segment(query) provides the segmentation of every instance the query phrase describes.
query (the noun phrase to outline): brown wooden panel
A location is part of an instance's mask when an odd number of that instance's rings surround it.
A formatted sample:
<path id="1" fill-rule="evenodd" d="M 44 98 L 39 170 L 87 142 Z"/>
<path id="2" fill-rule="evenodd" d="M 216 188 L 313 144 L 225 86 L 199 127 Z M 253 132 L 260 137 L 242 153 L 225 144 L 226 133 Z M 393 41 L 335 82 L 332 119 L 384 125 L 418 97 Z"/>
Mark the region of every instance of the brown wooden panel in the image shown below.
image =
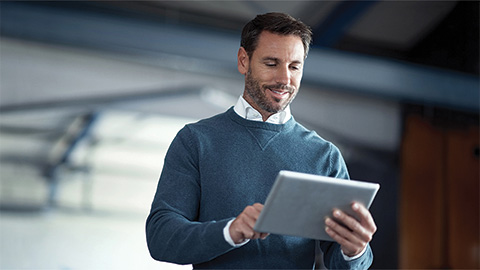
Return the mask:
<path id="1" fill-rule="evenodd" d="M 413 269 L 440 268 L 445 265 L 445 223 L 443 222 L 445 213 L 444 209 L 444 151 L 445 137 L 443 131 L 433 126 L 418 116 L 409 116 L 406 120 L 405 131 L 402 146 L 401 168 L 402 174 L 400 212 L 400 233 L 399 266 L 403 269 Z"/>
<path id="2" fill-rule="evenodd" d="M 449 263 L 452 268 L 457 269 L 480 269 L 480 207 L 479 192 L 480 170 L 478 152 L 480 133 L 478 127 L 473 127 L 469 129 L 461 129 L 450 131 L 448 136 L 447 145 L 447 164 L 448 216 L 448 225 Z"/>

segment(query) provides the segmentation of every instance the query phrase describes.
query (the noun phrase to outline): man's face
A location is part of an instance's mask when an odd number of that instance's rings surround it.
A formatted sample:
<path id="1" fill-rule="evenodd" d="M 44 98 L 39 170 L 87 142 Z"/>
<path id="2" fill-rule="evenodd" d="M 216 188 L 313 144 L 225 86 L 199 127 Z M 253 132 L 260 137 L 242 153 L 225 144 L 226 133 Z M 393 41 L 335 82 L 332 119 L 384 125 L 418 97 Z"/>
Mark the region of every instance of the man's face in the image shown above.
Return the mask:
<path id="1" fill-rule="evenodd" d="M 244 97 L 246 101 L 262 114 L 264 120 L 273 114 L 283 110 L 288 106 L 297 94 L 300 84 L 303 72 L 304 56 L 304 48 L 300 37 L 289 35 L 287 36 L 279 35 L 264 31 L 259 38 L 257 47 L 250 59 L 243 48 L 240 48 L 239 55 L 239 71 L 245 75 L 245 86 Z"/>

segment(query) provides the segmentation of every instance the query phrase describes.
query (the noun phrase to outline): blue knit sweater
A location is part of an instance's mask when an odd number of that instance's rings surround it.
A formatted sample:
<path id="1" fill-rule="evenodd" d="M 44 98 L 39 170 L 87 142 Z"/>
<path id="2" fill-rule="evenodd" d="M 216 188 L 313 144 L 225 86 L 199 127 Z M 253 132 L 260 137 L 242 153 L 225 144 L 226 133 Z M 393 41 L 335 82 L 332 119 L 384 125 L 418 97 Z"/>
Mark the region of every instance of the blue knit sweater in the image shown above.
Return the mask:
<path id="1" fill-rule="evenodd" d="M 194 268 L 233 269 L 247 268 L 254 269 L 312 269 L 315 261 L 315 240 L 277 235 L 271 235 L 264 240 L 253 240 L 239 248 L 234 248 L 224 240 L 223 229 L 228 221 L 236 217 L 247 206 L 257 202 L 264 203 L 277 174 L 281 169 L 348 179 L 348 172 L 339 150 L 332 144 L 297 123 L 293 118 L 281 125 L 246 120 L 238 116 L 231 107 L 224 113 L 186 126 L 179 132 L 169 148 L 146 226 L 147 243 L 152 257 L 158 260 L 182 264 L 193 264 Z M 324 262 L 328 268 L 351 269 L 367 269 L 373 258 L 370 248 L 358 259 L 348 262 L 344 261 L 338 244 L 321 241 L 320 246 L 324 254 Z"/>

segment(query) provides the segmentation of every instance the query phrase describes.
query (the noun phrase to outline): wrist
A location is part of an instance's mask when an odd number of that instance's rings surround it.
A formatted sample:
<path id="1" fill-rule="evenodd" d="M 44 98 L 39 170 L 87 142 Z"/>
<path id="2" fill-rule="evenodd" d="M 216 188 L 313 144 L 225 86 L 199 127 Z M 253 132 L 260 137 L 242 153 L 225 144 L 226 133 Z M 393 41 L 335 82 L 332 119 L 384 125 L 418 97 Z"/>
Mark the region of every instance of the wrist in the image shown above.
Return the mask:
<path id="1" fill-rule="evenodd" d="M 363 250 L 357 254 L 355 255 L 349 255 L 345 254 L 342 248 L 340 248 L 341 253 L 345 261 L 351 261 L 356 259 L 360 257 L 364 254 L 366 250 L 368 245 L 366 246 L 365 246 Z"/>
<path id="2" fill-rule="evenodd" d="M 240 243 L 236 243 L 233 239 L 230 230 L 231 225 L 235 219 L 231 219 L 226 225 L 223 230 L 223 234 L 226 242 L 230 244 L 233 247 L 239 247 L 244 245 L 249 242 L 249 239 L 248 239 L 241 241 L 237 241 Z"/>

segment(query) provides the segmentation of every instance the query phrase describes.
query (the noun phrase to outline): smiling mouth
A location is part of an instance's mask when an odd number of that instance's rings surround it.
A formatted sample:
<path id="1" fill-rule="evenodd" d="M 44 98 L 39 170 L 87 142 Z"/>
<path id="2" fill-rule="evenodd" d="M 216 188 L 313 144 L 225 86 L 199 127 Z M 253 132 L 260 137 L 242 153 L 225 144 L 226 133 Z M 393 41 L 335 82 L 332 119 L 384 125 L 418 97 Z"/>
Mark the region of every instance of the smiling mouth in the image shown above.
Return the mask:
<path id="1" fill-rule="evenodd" d="M 275 97 L 281 99 L 286 98 L 290 92 L 291 91 L 285 90 L 273 90 L 275 89 L 268 88 L 273 95 Z"/>
<path id="2" fill-rule="evenodd" d="M 275 93 L 283 95 L 288 93 L 288 91 L 281 91 L 270 89 L 269 90 Z"/>

